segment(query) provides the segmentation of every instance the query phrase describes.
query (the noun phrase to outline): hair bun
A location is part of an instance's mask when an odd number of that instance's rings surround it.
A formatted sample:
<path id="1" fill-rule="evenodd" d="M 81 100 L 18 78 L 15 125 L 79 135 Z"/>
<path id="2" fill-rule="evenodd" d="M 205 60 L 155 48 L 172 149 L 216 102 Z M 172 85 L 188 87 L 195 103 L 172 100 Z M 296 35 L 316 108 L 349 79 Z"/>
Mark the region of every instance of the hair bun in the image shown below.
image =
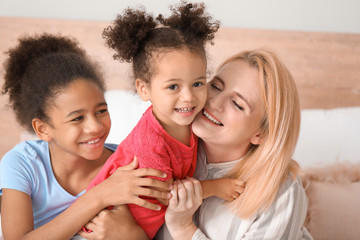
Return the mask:
<path id="1" fill-rule="evenodd" d="M 144 9 L 137 10 L 129 8 L 127 8 L 122 15 L 118 15 L 114 21 L 112 26 L 110 26 L 103 31 L 103 36 L 106 40 L 106 45 L 116 51 L 116 54 L 113 55 L 114 59 L 119 59 L 123 61 L 131 62 L 142 46 L 144 41 L 147 37 L 148 33 L 152 30 L 156 28 L 157 24 L 152 15 L 146 13 Z"/>
<path id="2" fill-rule="evenodd" d="M 19 43 L 18 46 L 8 51 L 8 54 L 15 58 L 19 62 L 16 62 L 19 73 L 24 73 L 27 67 L 38 58 L 49 54 L 56 53 L 60 53 L 69 52 L 78 54 L 85 55 L 85 52 L 78 46 L 78 42 L 72 39 L 66 37 L 53 35 L 45 33 L 41 35 L 37 35 L 33 37 L 26 36 L 19 39 Z M 15 57 L 18 56 L 18 58 Z"/>
<path id="3" fill-rule="evenodd" d="M 28 68 L 38 59 L 49 54 L 69 52 L 78 54 L 85 55 L 85 52 L 78 46 L 78 42 L 72 39 L 66 37 L 48 34 L 46 33 L 41 35 L 29 36 L 24 36 L 19 39 L 18 45 L 10 49 L 5 53 L 9 55 L 8 59 L 4 63 L 4 69 L 7 69 L 5 76 L 5 83 L 3 87 L 3 93 L 20 91 L 19 90 L 21 86 L 22 79 Z M 10 94 L 10 100 L 12 95 Z"/>
<path id="4" fill-rule="evenodd" d="M 196 41 L 200 43 L 198 44 L 203 44 L 207 41 L 211 41 L 214 37 L 215 32 L 217 32 L 219 25 L 219 21 L 214 21 L 210 15 L 206 13 L 204 3 L 187 3 L 183 1 L 179 6 L 171 6 L 172 15 L 166 19 L 160 14 L 157 18 L 158 21 L 165 26 L 177 29 L 182 32 L 187 41 Z"/>

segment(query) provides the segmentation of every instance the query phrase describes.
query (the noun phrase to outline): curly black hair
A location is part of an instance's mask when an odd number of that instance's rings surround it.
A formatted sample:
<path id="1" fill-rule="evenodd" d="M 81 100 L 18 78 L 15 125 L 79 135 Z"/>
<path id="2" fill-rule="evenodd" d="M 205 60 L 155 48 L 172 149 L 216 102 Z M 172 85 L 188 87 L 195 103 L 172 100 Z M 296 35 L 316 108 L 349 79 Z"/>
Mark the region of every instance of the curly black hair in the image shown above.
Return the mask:
<path id="1" fill-rule="evenodd" d="M 136 9 L 127 8 L 122 15 L 118 15 L 111 26 L 107 27 L 103 32 L 103 37 L 106 41 L 106 45 L 116 51 L 113 57 L 121 61 L 132 62 L 133 74 L 135 79 L 139 78 L 148 83 L 155 71 L 155 67 L 151 58 L 157 53 L 173 49 L 187 49 L 201 56 L 206 60 L 205 44 L 209 41 L 213 44 L 212 40 L 219 27 L 219 22 L 213 20 L 211 16 L 206 13 L 204 3 L 195 3 L 193 4 L 183 1 L 177 6 L 171 6 L 172 15 L 167 18 L 160 14 L 155 18 L 144 10 L 144 8 Z"/>
<path id="2" fill-rule="evenodd" d="M 19 37 L 18 45 L 4 53 L 9 56 L 4 63 L 5 77 L 4 75 L 5 82 L 3 85 L 2 94 L 9 94 L 9 100 L 10 106 L 14 111 L 18 121 L 26 130 L 32 132 L 32 119 L 38 118 L 44 121 L 49 121 L 47 114 L 47 110 L 52 106 L 57 95 L 60 91 L 65 89 L 70 83 L 80 78 L 94 83 L 103 91 L 105 91 L 105 86 L 102 74 L 98 65 L 90 61 L 84 50 L 80 48 L 77 41 L 68 37 L 61 36 L 44 33 L 40 35 Z"/>

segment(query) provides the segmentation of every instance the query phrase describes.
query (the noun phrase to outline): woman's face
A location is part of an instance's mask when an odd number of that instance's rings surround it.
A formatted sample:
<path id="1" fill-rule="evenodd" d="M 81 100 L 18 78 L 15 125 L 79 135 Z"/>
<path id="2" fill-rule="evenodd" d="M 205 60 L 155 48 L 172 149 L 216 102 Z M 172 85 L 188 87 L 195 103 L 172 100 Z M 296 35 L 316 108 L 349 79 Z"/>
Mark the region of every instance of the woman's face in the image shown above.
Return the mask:
<path id="1" fill-rule="evenodd" d="M 192 128 L 195 134 L 201 138 L 205 143 L 231 151 L 234 149 L 242 149 L 246 152 L 251 144 L 260 144 L 260 124 L 261 120 L 264 115 L 264 108 L 261 97 L 259 78 L 259 72 L 243 61 L 237 60 L 228 63 L 223 66 L 212 80 L 208 84 L 208 95 L 207 102 L 202 112 L 198 114 L 193 123 Z"/>

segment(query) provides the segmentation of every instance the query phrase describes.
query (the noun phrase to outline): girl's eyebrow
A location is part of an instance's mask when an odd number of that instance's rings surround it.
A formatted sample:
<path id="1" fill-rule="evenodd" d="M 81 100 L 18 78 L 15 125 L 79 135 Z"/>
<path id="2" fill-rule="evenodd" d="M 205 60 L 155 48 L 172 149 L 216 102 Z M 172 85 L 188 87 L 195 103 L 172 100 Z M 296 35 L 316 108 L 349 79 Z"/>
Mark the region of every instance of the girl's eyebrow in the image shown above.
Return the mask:
<path id="1" fill-rule="evenodd" d="M 166 83 L 171 82 L 180 81 L 183 79 L 171 78 L 173 79 L 169 79 L 165 81 Z M 200 76 L 200 77 L 193 79 L 195 80 L 206 79 L 206 76 Z"/>
<path id="2" fill-rule="evenodd" d="M 75 110 L 71 112 L 66 115 L 66 118 L 71 117 L 75 115 L 78 115 L 86 111 L 84 110 L 86 109 L 77 109 L 79 110 Z M 105 102 L 100 102 L 100 103 L 96 105 L 96 108 L 104 106 L 107 106 L 107 103 Z"/>
<path id="3" fill-rule="evenodd" d="M 245 97 L 241 94 L 240 93 L 235 91 L 235 94 L 240 98 L 247 104 L 250 109 L 252 109 L 252 108 L 249 102 L 246 98 L 247 97 Z M 224 81 L 218 76 L 214 76 L 214 78 L 215 78 L 220 82 L 221 82 L 222 85 L 225 85 Z"/>

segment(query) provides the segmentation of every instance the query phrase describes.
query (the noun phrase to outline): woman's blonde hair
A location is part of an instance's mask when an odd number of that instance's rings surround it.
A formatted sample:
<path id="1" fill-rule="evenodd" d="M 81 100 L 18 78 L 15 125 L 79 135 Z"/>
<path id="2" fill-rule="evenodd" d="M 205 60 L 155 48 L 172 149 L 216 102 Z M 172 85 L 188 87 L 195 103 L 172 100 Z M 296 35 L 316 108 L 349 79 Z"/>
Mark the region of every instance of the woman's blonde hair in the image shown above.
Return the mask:
<path id="1" fill-rule="evenodd" d="M 260 123 L 261 133 L 261 141 L 259 145 L 252 145 L 242 161 L 239 162 L 230 173 L 230 177 L 237 177 L 243 179 L 246 183 L 245 191 L 234 201 L 231 204 L 235 212 L 242 218 L 248 218 L 260 211 L 268 209 L 274 200 L 281 185 L 289 176 L 295 178 L 299 167 L 297 163 L 291 159 L 298 139 L 300 124 L 300 110 L 298 92 L 292 75 L 289 71 L 272 52 L 265 50 L 255 50 L 253 51 L 244 51 L 230 58 L 223 63 L 220 68 L 230 62 L 237 61 L 243 61 L 259 71 L 259 75 L 262 97 L 265 113 Z"/>

